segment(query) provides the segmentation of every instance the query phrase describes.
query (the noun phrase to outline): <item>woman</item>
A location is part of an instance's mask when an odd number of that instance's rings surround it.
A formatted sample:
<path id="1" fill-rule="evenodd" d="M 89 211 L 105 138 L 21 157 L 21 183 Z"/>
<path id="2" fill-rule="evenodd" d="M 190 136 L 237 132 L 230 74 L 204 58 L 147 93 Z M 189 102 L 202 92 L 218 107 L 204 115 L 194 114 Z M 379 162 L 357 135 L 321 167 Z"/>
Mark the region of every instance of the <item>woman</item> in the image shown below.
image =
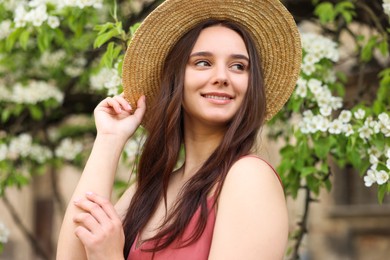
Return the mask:
<path id="1" fill-rule="evenodd" d="M 275 259 L 281 259 L 284 254 L 288 232 L 286 206 L 280 181 L 272 168 L 253 154 L 256 137 L 265 119 L 270 119 L 281 107 L 292 92 L 299 71 L 301 55 L 298 33 L 292 18 L 278 0 L 190 0 L 167 0 L 147 18 L 138 30 L 126 54 L 123 71 L 124 95 L 104 99 L 95 110 L 95 120 L 98 133 L 89 159 L 65 215 L 59 239 L 57 259 Z M 149 132 L 139 163 L 136 185 L 130 187 L 114 207 L 109 200 L 116 169 L 123 146 L 142 122 Z M 184 148 L 184 163 L 176 168 L 181 148 Z"/>

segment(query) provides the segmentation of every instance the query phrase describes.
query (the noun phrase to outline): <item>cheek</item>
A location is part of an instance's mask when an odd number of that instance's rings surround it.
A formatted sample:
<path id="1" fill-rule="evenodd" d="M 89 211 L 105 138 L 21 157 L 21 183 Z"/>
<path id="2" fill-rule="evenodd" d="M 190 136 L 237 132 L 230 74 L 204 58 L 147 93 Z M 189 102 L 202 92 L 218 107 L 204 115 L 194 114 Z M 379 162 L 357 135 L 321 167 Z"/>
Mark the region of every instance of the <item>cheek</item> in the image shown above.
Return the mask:
<path id="1" fill-rule="evenodd" d="M 236 89 L 236 92 L 240 94 L 240 96 L 244 97 L 248 89 L 249 79 L 246 75 L 245 77 L 239 77 L 235 79 L 234 85 Z"/>

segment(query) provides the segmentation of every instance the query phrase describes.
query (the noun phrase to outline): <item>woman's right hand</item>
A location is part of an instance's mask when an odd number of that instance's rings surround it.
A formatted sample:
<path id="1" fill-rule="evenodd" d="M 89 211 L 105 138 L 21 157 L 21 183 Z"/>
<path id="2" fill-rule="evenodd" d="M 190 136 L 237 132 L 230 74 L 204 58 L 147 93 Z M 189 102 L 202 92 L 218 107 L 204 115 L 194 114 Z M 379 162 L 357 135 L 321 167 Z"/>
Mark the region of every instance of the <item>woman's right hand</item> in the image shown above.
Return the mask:
<path id="1" fill-rule="evenodd" d="M 145 96 L 140 97 L 137 103 L 137 107 L 134 111 L 124 97 L 123 98 L 123 94 L 112 97 L 108 97 L 99 103 L 94 112 L 96 128 L 99 135 L 110 135 L 118 137 L 126 141 L 132 136 L 140 124 L 144 115 L 146 109 Z"/>

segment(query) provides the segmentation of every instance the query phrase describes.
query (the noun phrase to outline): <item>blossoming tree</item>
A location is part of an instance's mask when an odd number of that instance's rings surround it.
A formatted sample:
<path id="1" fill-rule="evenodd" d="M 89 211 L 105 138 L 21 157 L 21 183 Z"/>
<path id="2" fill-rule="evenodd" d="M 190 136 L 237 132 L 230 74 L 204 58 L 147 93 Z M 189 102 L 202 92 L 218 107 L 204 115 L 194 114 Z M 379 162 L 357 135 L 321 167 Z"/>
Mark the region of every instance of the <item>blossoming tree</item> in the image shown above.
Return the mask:
<path id="1" fill-rule="evenodd" d="M 65 163 L 82 167 L 89 150 L 90 141 L 95 133 L 92 112 L 97 103 L 107 95 L 114 95 L 121 92 L 121 62 L 127 45 L 142 18 L 162 1 L 47 0 L 1 0 L 0 5 L 0 197 L 38 255 L 43 259 L 51 259 L 51 252 L 36 242 L 35 235 L 24 226 L 7 197 L 7 188 L 27 186 L 36 175 L 50 175 L 53 197 L 52 202 L 57 204 L 59 210 L 63 210 L 64 203 L 57 186 L 58 171 Z M 359 170 L 366 187 L 378 186 L 378 200 L 382 201 L 386 193 L 390 192 L 389 176 L 390 172 L 390 120 L 389 115 L 390 97 L 390 81 L 388 35 L 389 22 L 390 2 L 385 0 L 379 9 L 362 1 L 340 1 L 336 4 L 327 1 L 307 0 L 299 3 L 307 8 L 306 16 L 296 15 L 299 23 L 312 18 L 314 9 L 315 21 L 327 37 L 309 33 L 302 33 L 303 58 L 302 71 L 295 92 L 286 107 L 269 125 L 269 135 L 274 138 L 284 138 L 285 146 L 281 149 L 282 161 L 278 168 L 285 186 L 286 194 L 295 197 L 301 188 L 306 190 L 309 199 L 316 197 L 322 187 L 330 188 L 330 156 L 339 166 L 350 165 Z M 348 31 L 357 44 L 353 54 L 360 73 L 369 65 L 374 66 L 379 77 L 376 97 L 369 99 L 365 95 L 352 102 L 347 102 L 345 85 L 350 79 L 335 66 L 340 63 L 339 36 L 342 31 Z M 124 152 L 124 160 L 130 164 L 134 160 L 142 139 L 140 135 L 128 144 Z M 355 23 L 376 24 L 372 27 L 373 33 L 369 36 L 360 34 L 352 29 Z M 10 233 L 8 228 L 3 224 L 0 215 L 0 252 Z M 304 233 L 304 220 L 301 229 L 296 234 L 295 258 Z M 305 8 L 296 8 L 296 2 L 285 0 L 285 5 L 293 12 Z M 128 184 L 119 180 L 116 187 L 123 188 Z M 362 13 L 368 14 L 369 22 L 364 21 Z M 383 16 L 370 15 L 379 10 Z"/>

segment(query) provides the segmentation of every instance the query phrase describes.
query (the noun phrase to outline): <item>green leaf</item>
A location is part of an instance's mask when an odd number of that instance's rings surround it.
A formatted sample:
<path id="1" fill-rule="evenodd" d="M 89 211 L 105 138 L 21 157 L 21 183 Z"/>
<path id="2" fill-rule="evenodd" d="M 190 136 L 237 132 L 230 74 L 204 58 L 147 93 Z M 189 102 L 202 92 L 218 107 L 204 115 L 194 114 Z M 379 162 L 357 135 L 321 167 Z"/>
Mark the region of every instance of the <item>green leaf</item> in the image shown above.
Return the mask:
<path id="1" fill-rule="evenodd" d="M 305 167 L 301 169 L 301 177 L 304 178 L 308 176 L 317 172 L 318 170 L 314 167 L 310 166 L 312 167 Z"/>
<path id="2" fill-rule="evenodd" d="M 31 105 L 33 106 L 29 106 L 28 108 L 33 119 L 36 120 L 41 120 L 43 117 L 43 113 L 40 108 L 36 107 L 38 106 Z"/>
<path id="3" fill-rule="evenodd" d="M 130 34 L 132 37 L 140 26 L 142 24 L 139 22 L 137 23 L 136 23 L 130 27 Z"/>
<path id="4" fill-rule="evenodd" d="M 118 31 L 115 29 L 113 29 L 109 31 L 98 36 L 95 41 L 94 44 L 94 48 L 99 48 L 108 41 L 112 38 L 118 35 Z"/>
<path id="5" fill-rule="evenodd" d="M 376 148 L 380 151 L 385 151 L 385 136 L 383 135 L 376 135 L 371 141 Z"/>
<path id="6" fill-rule="evenodd" d="M 389 181 L 387 184 L 381 185 L 378 186 L 378 201 L 381 205 L 382 204 L 385 194 L 389 192 L 388 190 L 389 188 Z"/>
<path id="7" fill-rule="evenodd" d="M 321 182 L 319 179 L 312 176 L 308 176 L 306 179 L 307 185 L 311 191 L 317 195 L 319 195 L 320 186 Z"/>
<path id="8" fill-rule="evenodd" d="M 49 48 L 51 39 L 50 38 L 49 34 L 42 31 L 42 32 L 38 34 L 37 40 L 39 49 L 42 53 Z"/>
<path id="9" fill-rule="evenodd" d="M 21 34 L 19 40 L 19 42 L 23 50 L 26 50 L 27 48 L 28 41 L 30 36 L 30 32 L 28 30 L 24 30 Z"/>
<path id="10" fill-rule="evenodd" d="M 387 56 L 389 53 L 389 46 L 387 41 L 386 40 L 382 40 L 378 45 L 378 48 L 383 56 Z"/>
<path id="11" fill-rule="evenodd" d="M 316 7 L 314 11 L 314 14 L 319 17 L 321 24 L 325 24 L 331 22 L 333 22 L 336 16 L 336 12 L 335 12 L 333 4 L 329 2 L 323 2 Z"/>
<path id="12" fill-rule="evenodd" d="M 354 16 L 356 16 L 355 8 L 354 4 L 348 1 L 344 1 L 337 4 L 336 3 L 335 10 L 336 16 L 340 14 L 342 15 L 347 24 L 351 22 Z"/>
<path id="13" fill-rule="evenodd" d="M 347 147 L 347 157 L 348 159 L 354 167 L 354 168 L 359 169 L 361 165 L 361 156 L 358 150 L 353 147 L 349 149 Z"/>
<path id="14" fill-rule="evenodd" d="M 114 23 L 109 22 L 107 23 L 106 23 L 102 25 L 96 25 L 94 28 L 95 31 L 98 31 L 98 35 L 100 35 L 104 33 L 108 30 L 114 28 Z"/>
<path id="15" fill-rule="evenodd" d="M 121 46 L 113 47 L 115 46 L 114 42 L 110 42 L 107 47 L 107 49 L 105 53 L 102 58 L 101 63 L 103 63 L 106 67 L 111 68 L 113 67 L 113 63 L 118 57 L 122 50 L 122 48 Z"/>
<path id="16" fill-rule="evenodd" d="M 2 109 L 1 120 L 2 124 L 3 123 L 7 122 L 11 115 L 11 113 L 9 109 Z"/>
<path id="17" fill-rule="evenodd" d="M 378 97 L 378 101 L 377 99 L 373 104 L 373 110 L 375 114 L 379 114 L 383 111 L 385 111 L 386 107 L 384 103 L 381 101 L 383 100 Z"/>
<path id="18" fill-rule="evenodd" d="M 367 62 L 371 60 L 372 59 L 374 47 L 376 47 L 377 43 L 377 36 L 372 36 L 368 41 L 366 45 L 364 46 L 363 47 L 361 53 L 360 58 L 363 62 Z"/>
<path id="19" fill-rule="evenodd" d="M 332 187 L 332 183 L 329 178 L 327 179 L 326 179 L 324 183 L 325 185 L 326 190 L 329 192 L 331 191 Z"/>
<path id="20" fill-rule="evenodd" d="M 328 155 L 332 145 L 333 145 L 333 142 L 331 137 L 326 137 L 322 138 L 318 138 L 317 140 L 314 140 L 314 149 L 316 156 L 320 158 L 321 159 L 325 159 Z"/>
<path id="21" fill-rule="evenodd" d="M 6 50 L 7 52 L 11 51 L 16 41 L 19 38 L 20 34 L 25 30 L 22 28 L 18 28 L 9 35 L 8 36 L 6 40 Z"/>

